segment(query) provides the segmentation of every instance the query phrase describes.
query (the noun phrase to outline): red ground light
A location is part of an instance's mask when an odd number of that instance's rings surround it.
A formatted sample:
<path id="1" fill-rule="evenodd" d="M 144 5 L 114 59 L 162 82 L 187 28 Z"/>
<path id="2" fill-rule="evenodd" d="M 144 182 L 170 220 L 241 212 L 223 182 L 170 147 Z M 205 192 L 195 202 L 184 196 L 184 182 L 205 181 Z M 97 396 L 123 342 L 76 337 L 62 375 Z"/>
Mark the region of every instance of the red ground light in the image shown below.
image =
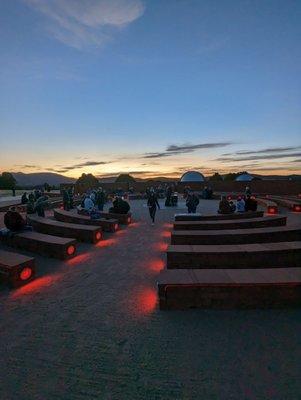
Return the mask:
<path id="1" fill-rule="evenodd" d="M 19 276 L 22 281 L 28 280 L 32 275 L 32 269 L 29 267 L 24 267 L 20 273 L 20 275 Z"/>
<path id="2" fill-rule="evenodd" d="M 114 226 L 114 230 L 117 231 L 118 229 L 118 224 L 115 224 Z"/>
<path id="3" fill-rule="evenodd" d="M 271 214 L 276 214 L 278 213 L 278 209 L 276 207 L 272 206 L 268 206 L 268 213 Z"/>
<path id="4" fill-rule="evenodd" d="M 69 245 L 71 246 L 68 246 L 67 250 L 67 254 L 70 256 L 74 254 L 75 252 L 75 246 L 73 245 Z"/>
<path id="5" fill-rule="evenodd" d="M 297 212 L 301 212 L 301 205 L 294 205 L 293 207 L 293 211 Z"/>
<path id="6" fill-rule="evenodd" d="M 128 224 L 132 223 L 131 222 L 131 218 L 129 216 L 127 220 Z"/>

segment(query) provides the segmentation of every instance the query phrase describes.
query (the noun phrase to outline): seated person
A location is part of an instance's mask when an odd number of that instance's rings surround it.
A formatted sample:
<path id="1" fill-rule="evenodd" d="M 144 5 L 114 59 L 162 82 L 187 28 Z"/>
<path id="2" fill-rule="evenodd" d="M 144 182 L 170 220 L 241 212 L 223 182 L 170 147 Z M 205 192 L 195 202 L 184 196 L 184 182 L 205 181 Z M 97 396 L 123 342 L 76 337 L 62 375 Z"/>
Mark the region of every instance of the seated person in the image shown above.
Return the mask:
<path id="1" fill-rule="evenodd" d="M 27 194 L 28 193 L 24 192 L 21 198 L 21 204 L 27 204 L 28 202 Z"/>
<path id="2" fill-rule="evenodd" d="M 196 213 L 196 210 L 199 203 L 199 199 L 197 195 L 191 190 L 190 191 L 187 197 L 186 202 L 186 206 L 188 210 L 188 213 Z"/>
<path id="3" fill-rule="evenodd" d="M 109 210 L 110 213 L 124 214 L 127 214 L 130 210 L 130 205 L 124 200 L 120 197 L 116 197 L 114 201 L 113 202 L 113 208 L 112 206 Z"/>
<path id="4" fill-rule="evenodd" d="M 37 213 L 39 217 L 45 217 L 45 208 L 49 205 L 48 196 L 42 195 L 37 199 L 37 200 L 35 204 L 35 210 Z"/>
<path id="5" fill-rule="evenodd" d="M 208 188 L 206 185 L 203 190 L 202 195 L 203 199 L 209 199 L 209 195 Z"/>
<path id="6" fill-rule="evenodd" d="M 232 214 L 233 213 L 236 211 L 236 207 L 232 200 L 229 202 L 229 203 Z"/>
<path id="7" fill-rule="evenodd" d="M 90 198 L 92 197 L 86 196 L 83 203 L 84 205 L 84 207 L 83 207 L 85 211 L 90 212 L 94 209 L 94 203 L 92 199 Z"/>
<path id="8" fill-rule="evenodd" d="M 245 206 L 245 211 L 257 211 L 257 206 L 258 206 L 257 202 L 255 198 L 249 195 L 246 197 Z"/>
<path id="9" fill-rule="evenodd" d="M 245 212 L 245 202 L 243 198 L 242 197 L 238 197 L 237 200 L 236 204 L 236 208 L 237 212 L 241 213 Z"/>
<path id="10" fill-rule="evenodd" d="M 233 209 L 232 209 L 230 204 L 226 197 L 227 196 L 222 196 L 221 200 L 219 204 L 218 214 L 229 214 L 233 213 Z"/>
<path id="11" fill-rule="evenodd" d="M 23 231 L 26 226 L 26 221 L 18 211 L 16 207 L 10 207 L 10 208 L 6 213 L 4 216 L 4 223 L 7 229 L 13 232 L 19 232 Z"/>

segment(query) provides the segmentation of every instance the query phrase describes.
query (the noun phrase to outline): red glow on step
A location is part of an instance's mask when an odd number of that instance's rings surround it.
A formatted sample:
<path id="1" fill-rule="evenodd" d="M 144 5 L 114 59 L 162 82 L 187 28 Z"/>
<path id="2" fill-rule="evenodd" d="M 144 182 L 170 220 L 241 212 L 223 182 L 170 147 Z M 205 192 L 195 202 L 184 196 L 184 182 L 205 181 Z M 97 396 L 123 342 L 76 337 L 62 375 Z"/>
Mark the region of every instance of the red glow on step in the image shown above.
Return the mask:
<path id="1" fill-rule="evenodd" d="M 70 256 L 72 256 L 75 252 L 75 246 L 73 245 L 69 245 L 71 246 L 68 246 L 67 250 L 67 254 Z"/>
<path id="2" fill-rule="evenodd" d="M 129 226 L 129 228 L 134 228 L 139 226 L 140 224 L 140 222 L 132 222 Z"/>
<path id="3" fill-rule="evenodd" d="M 171 223 L 164 223 L 163 226 L 164 228 L 171 229 L 173 228 L 173 224 Z"/>
<path id="4" fill-rule="evenodd" d="M 159 251 L 166 252 L 168 245 L 167 243 L 163 242 L 157 242 L 159 243 L 155 243 L 154 248 L 155 250 Z"/>
<path id="5" fill-rule="evenodd" d="M 24 267 L 20 273 L 19 276 L 22 281 L 25 281 L 29 279 L 32 275 L 32 273 L 33 273 L 31 268 L 29 267 Z"/>

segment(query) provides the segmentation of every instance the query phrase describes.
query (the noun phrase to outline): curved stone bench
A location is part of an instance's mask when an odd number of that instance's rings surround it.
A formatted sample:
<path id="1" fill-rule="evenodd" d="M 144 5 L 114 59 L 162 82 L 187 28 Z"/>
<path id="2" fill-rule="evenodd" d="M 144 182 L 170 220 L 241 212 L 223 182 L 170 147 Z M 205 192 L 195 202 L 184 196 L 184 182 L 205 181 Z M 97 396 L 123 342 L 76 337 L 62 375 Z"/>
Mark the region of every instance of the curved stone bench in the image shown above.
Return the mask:
<path id="1" fill-rule="evenodd" d="M 35 279 L 35 262 L 34 258 L 29 257 L 16 253 L 0 250 L 0 273 L 9 284 L 14 288 L 19 287 Z"/>
<path id="2" fill-rule="evenodd" d="M 292 200 L 285 198 L 274 196 L 269 196 L 268 198 L 281 206 L 285 207 L 295 212 L 301 212 L 301 202 L 297 200 Z"/>
<path id="3" fill-rule="evenodd" d="M 39 254 L 43 256 L 51 257 L 61 259 L 68 259 L 75 256 L 76 252 L 77 244 L 76 240 L 73 238 L 65 238 L 41 233 L 37 232 L 27 231 L 26 232 L 14 234 L 12 237 L 1 237 L 1 240 L 8 245 L 19 249 L 33 252 Z"/>
<path id="4" fill-rule="evenodd" d="M 263 211 L 257 211 L 255 212 L 236 213 L 230 214 L 213 214 L 209 215 L 197 214 L 176 214 L 175 217 L 175 221 L 210 221 L 215 220 L 219 221 L 224 220 L 230 220 L 243 219 L 256 218 L 263 217 L 264 214 Z"/>
<path id="5" fill-rule="evenodd" d="M 252 244 L 224 245 L 170 245 L 167 250 L 167 268 L 182 268 L 186 269 L 193 268 L 239 268 L 237 269 L 248 268 L 283 267 L 299 267 L 301 264 L 301 242 L 280 242 L 276 243 Z"/>
<path id="6" fill-rule="evenodd" d="M 102 211 L 98 211 L 99 215 L 100 213 L 101 218 L 110 219 L 114 219 L 118 220 L 118 223 L 127 225 L 131 223 L 132 221 L 132 215 L 131 213 L 123 214 L 113 213 Z M 79 215 L 85 215 L 86 213 L 86 211 L 80 207 L 77 207 L 77 211 Z"/>
<path id="7" fill-rule="evenodd" d="M 54 217 L 57 221 L 75 224 L 84 225 L 88 225 L 97 226 L 101 227 L 103 231 L 110 232 L 115 232 L 119 227 L 117 219 L 107 219 L 103 218 L 99 219 L 91 219 L 90 216 L 82 215 L 78 214 L 76 210 L 67 211 L 59 209 L 54 209 Z"/>
<path id="8" fill-rule="evenodd" d="M 179 245 L 183 244 L 194 245 L 201 244 L 199 245 L 240 244 L 262 243 L 277 242 L 285 242 L 301 240 L 301 228 L 275 227 L 269 228 L 240 229 L 228 230 L 214 230 L 206 231 L 194 230 L 190 231 L 186 230 L 180 231 L 173 231 L 171 234 L 171 245 Z"/>
<path id="9" fill-rule="evenodd" d="M 67 238 L 73 237 L 82 242 L 96 243 L 102 239 L 102 231 L 100 227 L 96 226 L 88 226 L 77 224 L 67 223 L 41 217 L 30 215 L 28 218 L 29 223 L 33 226 L 34 230 L 38 232 Z"/>
<path id="10" fill-rule="evenodd" d="M 258 203 L 266 208 L 266 212 L 271 215 L 279 214 L 277 213 L 279 212 L 277 203 L 266 198 L 256 198 L 256 199 Z"/>
<path id="11" fill-rule="evenodd" d="M 231 221 L 227 220 L 217 221 L 178 221 L 174 222 L 174 230 L 208 230 L 231 229 L 247 229 L 268 227 L 277 226 L 281 226 L 286 225 L 286 217 L 282 216 L 273 216 L 267 217 L 246 219 L 242 219 Z"/>
<path id="12" fill-rule="evenodd" d="M 219 309 L 231 309 L 242 308 L 246 309 L 259 308 L 270 308 L 301 307 L 301 301 L 300 293 L 301 289 L 301 268 L 269 268 L 252 270 L 248 269 L 240 270 L 235 269 L 195 270 L 184 269 L 180 270 L 162 270 L 158 278 L 158 292 L 160 309 L 164 310 L 173 309 L 180 309 L 199 308 L 208 309 L 212 308 Z"/>

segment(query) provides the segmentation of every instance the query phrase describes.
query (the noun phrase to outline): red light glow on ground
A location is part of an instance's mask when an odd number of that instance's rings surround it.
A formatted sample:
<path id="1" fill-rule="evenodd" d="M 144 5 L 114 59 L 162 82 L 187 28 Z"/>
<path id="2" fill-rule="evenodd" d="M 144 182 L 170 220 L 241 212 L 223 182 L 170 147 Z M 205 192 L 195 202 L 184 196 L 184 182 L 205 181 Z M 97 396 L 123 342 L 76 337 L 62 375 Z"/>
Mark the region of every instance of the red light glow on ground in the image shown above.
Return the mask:
<path id="1" fill-rule="evenodd" d="M 293 207 L 293 211 L 296 212 L 301 212 L 301 205 L 294 205 Z"/>
<path id="2" fill-rule="evenodd" d="M 129 226 L 128 224 L 128 228 L 136 228 L 142 223 L 138 222 L 132 222 Z"/>
<path id="3" fill-rule="evenodd" d="M 157 302 L 157 294 L 154 288 L 144 288 L 142 292 L 138 294 L 137 301 L 137 310 L 139 314 L 145 315 L 150 314 L 155 310 Z"/>
<path id="4" fill-rule="evenodd" d="M 88 253 L 82 253 L 84 254 L 80 254 L 71 259 L 67 260 L 67 264 L 71 266 L 80 264 L 89 260 L 90 256 L 90 254 Z"/>
<path id="5" fill-rule="evenodd" d="M 163 226 L 164 228 L 171 229 L 173 228 L 173 224 L 171 223 L 164 223 Z"/>
<path id="6" fill-rule="evenodd" d="M 117 243 L 117 240 L 115 238 L 111 238 L 109 239 L 105 239 L 101 241 L 100 241 L 95 245 L 98 247 L 99 247 L 103 248 L 108 247 Z"/>
<path id="7" fill-rule="evenodd" d="M 171 234 L 171 232 L 169 231 L 164 231 L 159 235 L 162 237 L 166 238 L 170 238 Z"/>
<path id="8" fill-rule="evenodd" d="M 116 233 L 116 235 L 122 235 L 126 233 L 126 231 L 124 230 L 119 229 Z"/>
<path id="9" fill-rule="evenodd" d="M 11 293 L 11 298 L 15 298 L 33 293 L 35 293 L 52 285 L 59 280 L 61 276 L 60 274 L 55 274 L 57 275 L 52 275 L 40 277 L 17 289 Z"/>
<path id="10" fill-rule="evenodd" d="M 147 265 L 149 270 L 160 273 L 159 272 L 163 269 L 164 269 L 164 261 L 158 258 L 158 259 L 151 260 Z"/>
<path id="11" fill-rule="evenodd" d="M 163 242 L 157 242 L 159 243 L 155 243 L 154 246 L 154 250 L 159 251 L 166 252 L 168 245 L 167 243 Z"/>
<path id="12" fill-rule="evenodd" d="M 25 281 L 29 279 L 32 275 L 32 269 L 29 267 L 24 267 L 20 273 L 20 275 L 19 276 L 22 281 Z"/>

